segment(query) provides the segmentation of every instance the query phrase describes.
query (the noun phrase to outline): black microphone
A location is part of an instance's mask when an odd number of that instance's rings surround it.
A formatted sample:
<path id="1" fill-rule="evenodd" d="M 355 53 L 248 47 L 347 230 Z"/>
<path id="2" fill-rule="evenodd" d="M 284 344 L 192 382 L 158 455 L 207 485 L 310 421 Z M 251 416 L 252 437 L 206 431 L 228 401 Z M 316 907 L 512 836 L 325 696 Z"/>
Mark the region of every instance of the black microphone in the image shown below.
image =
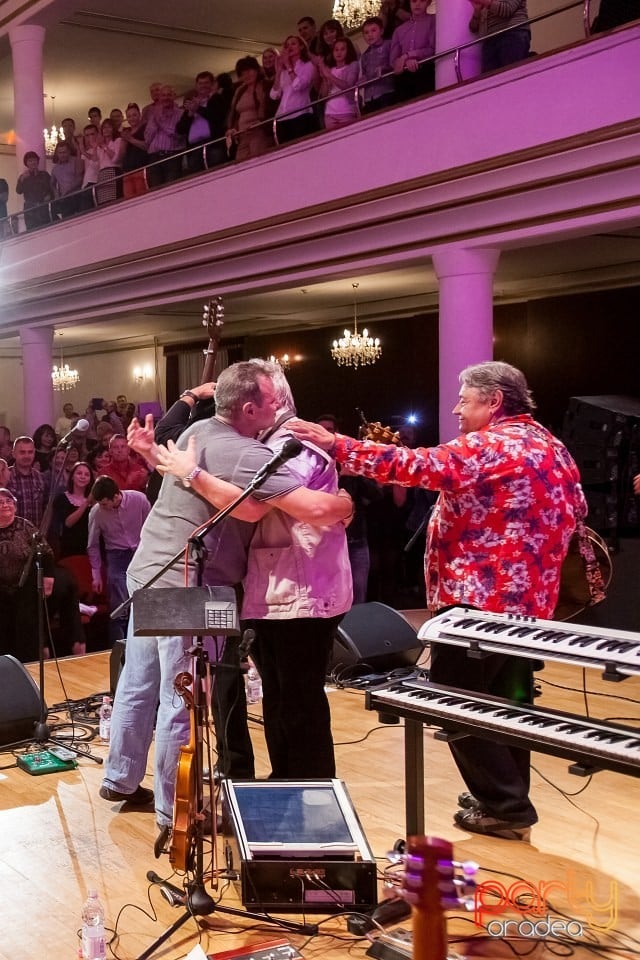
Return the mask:
<path id="1" fill-rule="evenodd" d="M 76 433 L 84 434 L 89 430 L 90 426 L 89 422 L 83 418 L 78 420 L 74 427 L 59 441 L 58 446 L 62 446 L 71 441 Z"/>
<path id="2" fill-rule="evenodd" d="M 280 466 L 290 459 L 298 455 L 302 450 L 303 446 L 301 442 L 294 438 L 290 438 L 284 444 L 280 452 L 276 454 L 264 465 L 258 470 L 250 484 L 251 489 L 255 489 L 264 483 L 268 477 L 278 470 Z"/>
<path id="3" fill-rule="evenodd" d="M 256 635 L 254 629 L 248 628 L 243 631 L 241 642 L 238 649 L 239 657 L 241 661 L 247 658 Z"/>

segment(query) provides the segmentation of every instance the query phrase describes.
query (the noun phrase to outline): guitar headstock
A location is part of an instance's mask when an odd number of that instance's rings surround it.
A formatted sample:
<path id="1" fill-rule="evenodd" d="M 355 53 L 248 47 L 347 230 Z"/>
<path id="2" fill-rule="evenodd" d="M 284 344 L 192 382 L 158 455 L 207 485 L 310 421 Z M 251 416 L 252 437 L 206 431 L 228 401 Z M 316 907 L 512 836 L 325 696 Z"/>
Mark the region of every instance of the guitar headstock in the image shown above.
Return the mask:
<path id="1" fill-rule="evenodd" d="M 224 321 L 224 306 L 222 296 L 218 296 L 210 299 L 203 309 L 203 314 L 202 323 L 207 329 L 208 336 L 211 341 L 218 342 L 221 336 L 221 332 Z"/>
<path id="2" fill-rule="evenodd" d="M 403 445 L 398 432 L 394 431 L 389 426 L 384 426 L 379 422 L 369 422 L 361 427 L 361 439 L 374 441 L 374 442 L 390 444 L 401 446 Z"/>
<path id="3" fill-rule="evenodd" d="M 459 907 L 466 907 L 470 902 L 476 885 L 474 878 L 479 868 L 477 863 L 471 861 L 459 862 L 454 860 L 452 844 L 448 841 L 439 838 L 420 836 L 409 836 L 404 861 L 403 895 L 416 909 L 428 911 L 434 914 Z"/>

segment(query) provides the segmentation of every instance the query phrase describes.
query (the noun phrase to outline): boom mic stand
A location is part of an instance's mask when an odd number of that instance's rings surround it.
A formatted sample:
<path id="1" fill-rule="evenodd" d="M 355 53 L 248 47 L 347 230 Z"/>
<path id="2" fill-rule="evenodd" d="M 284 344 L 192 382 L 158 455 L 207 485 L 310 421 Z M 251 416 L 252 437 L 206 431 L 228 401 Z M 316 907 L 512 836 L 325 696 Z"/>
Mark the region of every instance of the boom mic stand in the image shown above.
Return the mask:
<path id="1" fill-rule="evenodd" d="M 98 764 L 102 764 L 104 760 L 88 751 L 77 748 L 67 741 L 54 737 L 48 722 L 48 710 L 45 697 L 45 679 L 44 662 L 46 593 L 45 595 L 43 560 L 46 541 L 45 535 L 51 519 L 54 494 L 64 470 L 68 457 L 68 445 L 60 469 L 52 475 L 48 498 L 39 526 L 32 536 L 32 544 L 18 582 L 18 588 L 23 589 L 34 566 L 36 573 L 38 652 L 39 662 L 39 719 L 35 726 L 31 741 L 43 747 L 49 742 L 92 760 Z M 65 441 L 61 441 L 56 448 L 56 453 L 61 444 Z"/>

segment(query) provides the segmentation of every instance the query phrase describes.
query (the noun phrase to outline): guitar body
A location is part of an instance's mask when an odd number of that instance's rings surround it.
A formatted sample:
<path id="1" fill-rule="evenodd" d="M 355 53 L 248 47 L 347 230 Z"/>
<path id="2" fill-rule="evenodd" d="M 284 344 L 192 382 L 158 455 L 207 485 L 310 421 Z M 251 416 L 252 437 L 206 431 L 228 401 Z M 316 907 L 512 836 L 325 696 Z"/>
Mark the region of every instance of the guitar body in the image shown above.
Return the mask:
<path id="1" fill-rule="evenodd" d="M 408 840 L 404 882 L 407 892 L 411 894 L 412 909 L 413 951 L 413 960 L 447 960 L 447 936 L 444 906 L 455 899 L 453 856 L 452 844 L 444 839 L 412 835 Z"/>
<path id="2" fill-rule="evenodd" d="M 191 688 L 193 680 L 191 673 L 179 673 L 174 682 L 176 692 L 183 697 L 186 706 L 190 713 L 190 742 L 181 748 L 178 761 L 174 810 L 173 828 L 169 853 L 169 860 L 175 870 L 185 872 L 190 868 L 191 853 L 195 829 L 195 804 L 196 792 L 195 769 L 196 733 L 195 713 Z"/>

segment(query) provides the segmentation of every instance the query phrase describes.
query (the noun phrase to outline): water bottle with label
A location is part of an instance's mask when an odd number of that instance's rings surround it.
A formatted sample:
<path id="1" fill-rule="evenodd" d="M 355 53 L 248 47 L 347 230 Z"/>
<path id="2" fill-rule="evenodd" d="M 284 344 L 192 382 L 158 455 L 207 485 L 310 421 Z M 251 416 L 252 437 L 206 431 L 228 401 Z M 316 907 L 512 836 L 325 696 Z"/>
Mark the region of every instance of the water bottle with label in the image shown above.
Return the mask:
<path id="1" fill-rule="evenodd" d="M 106 949 L 104 919 L 104 908 L 95 889 L 90 889 L 82 909 L 82 960 L 106 960 Z"/>
<path id="2" fill-rule="evenodd" d="M 262 683 L 260 675 L 254 664 L 250 660 L 250 665 L 247 672 L 246 693 L 248 703 L 258 703 L 262 698 Z"/>
<path id="3" fill-rule="evenodd" d="M 103 696 L 103 700 L 99 710 L 99 738 L 104 742 L 108 742 L 110 739 L 110 733 L 112 710 L 112 702 L 110 696 Z"/>

